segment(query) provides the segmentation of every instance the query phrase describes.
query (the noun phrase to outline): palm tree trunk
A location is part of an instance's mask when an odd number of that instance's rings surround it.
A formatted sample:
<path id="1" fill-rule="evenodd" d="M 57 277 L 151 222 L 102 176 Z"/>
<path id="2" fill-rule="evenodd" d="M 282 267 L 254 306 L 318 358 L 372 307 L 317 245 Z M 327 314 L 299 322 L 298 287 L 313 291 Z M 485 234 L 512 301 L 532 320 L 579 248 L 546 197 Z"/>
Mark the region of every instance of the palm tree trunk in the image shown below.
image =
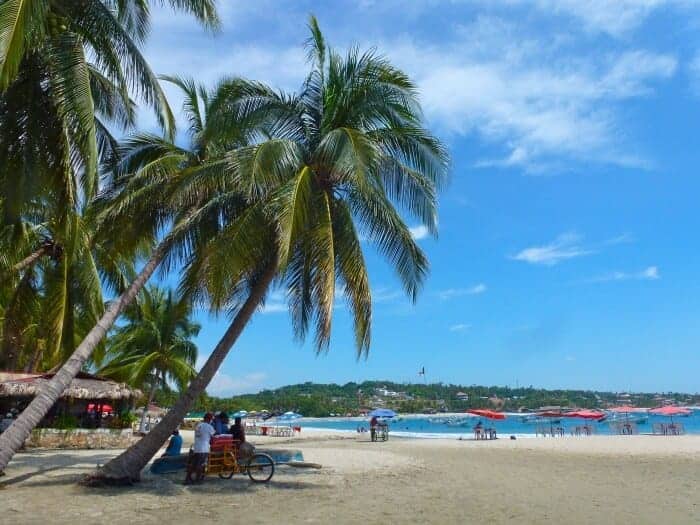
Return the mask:
<path id="1" fill-rule="evenodd" d="M 67 361 L 54 376 L 40 391 L 32 401 L 6 431 L 0 435 L 0 473 L 6 468 L 10 460 L 23 444 L 32 431 L 48 412 L 81 369 L 94 350 L 112 326 L 125 307 L 129 304 L 143 287 L 164 257 L 166 252 L 166 245 L 161 243 L 128 289 L 112 302 L 101 318 L 86 336 Z"/>
<path id="2" fill-rule="evenodd" d="M 144 437 L 117 457 L 113 459 L 96 472 L 85 479 L 83 483 L 89 485 L 114 484 L 129 484 L 140 479 L 140 472 L 165 442 L 172 432 L 182 421 L 195 399 L 203 393 L 247 324 L 262 301 L 277 272 L 277 261 L 273 260 L 260 279 L 253 287 L 250 294 L 197 376 L 191 381 L 186 391 L 177 401 L 173 407 L 153 429 Z"/>
<path id="3" fill-rule="evenodd" d="M 21 261 L 17 263 L 13 266 L 13 271 L 19 272 L 32 265 L 42 256 L 48 252 L 49 246 L 43 244 L 41 247 Z"/>
<path id="4" fill-rule="evenodd" d="M 148 410 L 148 408 L 151 404 L 155 395 L 157 388 L 157 382 L 154 382 L 149 394 L 148 400 L 142 414 L 139 426 L 139 433 L 145 433 L 145 423 L 146 417 Z"/>

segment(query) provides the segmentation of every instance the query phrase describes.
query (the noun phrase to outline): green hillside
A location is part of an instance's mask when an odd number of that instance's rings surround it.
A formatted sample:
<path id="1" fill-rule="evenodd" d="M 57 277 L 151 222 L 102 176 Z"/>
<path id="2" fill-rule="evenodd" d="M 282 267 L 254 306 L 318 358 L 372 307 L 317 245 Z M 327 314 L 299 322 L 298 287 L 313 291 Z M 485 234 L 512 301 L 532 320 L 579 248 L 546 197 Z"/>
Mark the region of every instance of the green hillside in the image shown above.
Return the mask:
<path id="1" fill-rule="evenodd" d="M 494 408 L 509 411 L 532 410 L 544 406 L 603 408 L 620 404 L 630 404 L 641 407 L 653 407 L 669 401 L 685 404 L 700 404 L 700 396 L 680 393 L 642 393 L 626 394 L 578 390 L 549 390 L 530 387 L 515 388 L 496 386 L 470 386 L 446 384 L 406 384 L 387 381 L 367 381 L 362 383 L 349 382 L 343 385 L 307 383 L 286 386 L 272 390 L 263 390 L 255 394 L 247 394 L 224 398 L 202 396 L 196 403 L 195 410 L 224 410 L 230 412 L 238 410 L 268 410 L 274 413 L 291 410 L 312 417 L 323 417 L 331 415 L 359 414 L 362 409 L 385 406 L 403 413 L 438 411 L 460 411 L 469 408 Z M 169 406 L 174 400 L 174 395 L 161 393 L 158 398 L 160 405 Z"/>

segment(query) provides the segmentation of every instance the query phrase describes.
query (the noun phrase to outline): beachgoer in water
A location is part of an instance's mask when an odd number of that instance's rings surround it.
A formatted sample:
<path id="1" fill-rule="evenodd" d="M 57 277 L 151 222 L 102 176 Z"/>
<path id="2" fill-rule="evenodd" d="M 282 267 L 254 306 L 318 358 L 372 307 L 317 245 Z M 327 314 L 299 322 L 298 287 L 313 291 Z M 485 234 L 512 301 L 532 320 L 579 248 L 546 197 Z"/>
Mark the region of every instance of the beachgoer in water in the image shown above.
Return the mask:
<path id="1" fill-rule="evenodd" d="M 192 475 L 196 473 L 196 481 L 201 481 L 204 477 L 204 473 L 211 448 L 210 440 L 217 433 L 211 424 L 213 417 L 212 413 L 207 412 L 202 420 L 195 428 L 195 439 L 191 455 L 188 464 L 185 484 L 189 484 L 193 483 Z"/>
<path id="2" fill-rule="evenodd" d="M 180 435 L 178 429 L 175 429 L 172 433 L 169 443 L 165 451 L 162 456 L 179 456 L 181 453 L 181 448 L 183 443 L 183 439 Z"/>

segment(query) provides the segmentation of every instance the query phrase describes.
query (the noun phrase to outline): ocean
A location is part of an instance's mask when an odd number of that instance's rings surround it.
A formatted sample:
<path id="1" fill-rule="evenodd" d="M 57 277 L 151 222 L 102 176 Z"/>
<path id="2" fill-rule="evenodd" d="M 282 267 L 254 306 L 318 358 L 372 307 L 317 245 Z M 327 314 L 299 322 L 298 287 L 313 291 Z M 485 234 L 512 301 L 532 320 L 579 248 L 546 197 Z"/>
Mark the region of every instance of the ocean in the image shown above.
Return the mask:
<path id="1" fill-rule="evenodd" d="M 392 436 L 419 438 L 473 438 L 473 428 L 479 420 L 485 428 L 495 428 L 500 438 L 512 436 L 520 438 L 535 437 L 539 428 L 562 427 L 566 435 L 571 435 L 577 426 L 591 425 L 594 434 L 603 435 L 617 434 L 616 422 L 624 422 L 626 417 L 616 417 L 611 421 L 596 422 L 573 418 L 562 418 L 558 424 L 547 419 L 536 421 L 526 421 L 523 414 L 511 414 L 504 420 L 492 420 L 476 417 L 468 417 L 462 414 L 452 415 L 422 415 L 400 416 L 387 421 Z M 312 429 L 357 432 L 359 427 L 368 428 L 369 418 L 352 418 L 335 417 L 331 418 L 305 418 L 295 421 L 295 425 Z M 686 434 L 700 434 L 700 410 L 693 410 L 690 416 L 674 417 L 673 422 L 682 425 Z M 654 424 L 670 424 L 671 418 L 646 414 L 643 421 L 635 422 L 637 434 L 652 434 Z M 631 422 L 640 417 L 636 415 L 630 417 Z"/>

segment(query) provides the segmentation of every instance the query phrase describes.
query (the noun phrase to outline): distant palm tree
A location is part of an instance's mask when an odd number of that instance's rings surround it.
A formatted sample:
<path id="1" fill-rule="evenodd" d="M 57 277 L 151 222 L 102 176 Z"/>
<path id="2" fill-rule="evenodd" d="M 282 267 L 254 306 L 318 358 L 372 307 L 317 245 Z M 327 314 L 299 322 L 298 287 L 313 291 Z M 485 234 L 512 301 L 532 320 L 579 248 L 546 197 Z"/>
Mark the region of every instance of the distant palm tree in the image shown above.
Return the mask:
<path id="1" fill-rule="evenodd" d="M 408 77 L 380 56 L 351 49 L 345 57 L 327 49 L 316 20 L 311 17 L 309 51 L 313 66 L 300 95 L 283 95 L 259 83 L 237 80 L 227 82 L 228 97 L 220 97 L 212 107 L 211 118 L 221 125 L 231 120 L 246 121 L 259 127 L 258 143 L 232 151 L 228 158 L 235 175 L 229 182 L 234 188 L 215 197 L 218 207 L 245 194 L 250 206 L 190 256 L 181 288 L 196 299 L 208 302 L 215 309 L 230 308 L 237 314 L 199 373 L 168 414 L 149 434 L 110 462 L 90 479 L 134 480 L 184 416 L 194 400 L 202 394 L 255 311 L 259 308 L 276 277 L 287 289 L 294 329 L 303 338 L 314 320 L 318 352 L 328 348 L 336 286 L 341 284 L 353 315 L 358 356 L 370 350 L 371 293 L 358 229 L 390 261 L 410 298 L 415 300 L 429 266 L 395 205 L 420 221 L 434 234 L 437 226 L 436 192 L 447 176 L 448 157 L 442 145 L 423 127 L 415 87 Z"/>
<path id="2" fill-rule="evenodd" d="M 98 162 L 111 162 L 117 145 L 106 123 L 132 125 L 135 109 L 129 93 L 151 105 L 168 138 L 174 136 L 174 119 L 158 81 L 137 47 L 146 38 L 149 27 L 149 0 L 5 0 L 0 3 L 0 130 L 0 253 L 0 273 L 10 265 L 17 271 L 28 271 L 23 261 L 37 262 L 42 257 L 33 257 L 41 248 L 31 242 L 15 243 L 31 223 L 48 224 L 52 243 L 62 246 L 64 255 L 58 263 L 49 268 L 55 274 L 45 302 L 52 334 L 45 342 L 53 354 L 62 340 L 66 349 L 75 345 L 76 339 L 83 341 L 40 393 L 0 439 L 0 472 L 87 361 L 120 313 L 155 270 L 159 260 L 149 260 L 130 287 L 102 314 L 102 303 L 82 318 L 93 328 L 64 334 L 65 327 L 72 327 L 78 305 L 75 300 L 88 284 L 91 291 L 85 295 L 93 301 L 95 291 L 100 295 L 99 271 L 112 270 L 120 248 L 127 246 L 133 255 L 143 237 L 109 237 L 112 245 L 104 267 L 92 257 L 95 239 L 93 232 L 99 223 L 90 220 L 90 204 L 98 189 Z M 213 0 L 162 0 L 174 9 L 191 13 L 203 24 L 212 28 L 219 25 Z M 3 307 L 4 324 L 11 328 L 13 341 L 20 332 L 8 324 L 8 308 Z M 75 261 L 85 261 L 84 271 L 78 271 Z M 14 247 L 7 253 L 4 249 L 6 238 Z M 78 272 L 86 278 L 81 282 L 75 278 Z M 18 285 L 22 279 L 13 279 L 12 284 Z"/>
<path id="3" fill-rule="evenodd" d="M 167 391 L 170 384 L 175 384 L 182 391 L 196 374 L 194 367 L 197 357 L 197 347 L 191 339 L 199 333 L 200 325 L 191 321 L 192 310 L 189 301 L 174 298 L 171 290 L 165 291 L 153 286 L 142 290 L 137 301 L 124 311 L 126 324 L 118 326 L 108 341 L 107 362 L 98 370 L 98 374 L 142 388 L 148 388 L 149 392 L 139 428 L 143 431 L 148 406 L 152 403 L 158 387 Z"/>

